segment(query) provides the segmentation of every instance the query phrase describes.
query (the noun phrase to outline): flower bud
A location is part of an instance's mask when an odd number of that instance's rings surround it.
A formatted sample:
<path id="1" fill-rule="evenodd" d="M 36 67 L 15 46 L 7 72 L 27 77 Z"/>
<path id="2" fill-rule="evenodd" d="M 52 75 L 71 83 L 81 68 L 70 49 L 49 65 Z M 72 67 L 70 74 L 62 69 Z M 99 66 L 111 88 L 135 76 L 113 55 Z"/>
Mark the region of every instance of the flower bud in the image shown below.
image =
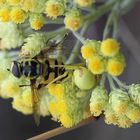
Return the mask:
<path id="1" fill-rule="evenodd" d="M 44 23 L 44 18 L 42 14 L 31 14 L 30 17 L 29 21 L 31 25 L 32 29 L 37 30 L 41 29 L 43 27 Z"/>
<path id="2" fill-rule="evenodd" d="M 64 21 L 65 26 L 68 30 L 69 29 L 73 31 L 77 31 L 81 26 L 83 22 L 83 19 L 81 13 L 77 10 L 71 9 L 73 10 L 68 11 L 65 16 Z"/>
<path id="3" fill-rule="evenodd" d="M 98 48 L 99 50 L 100 43 L 94 40 L 86 40 L 84 44 L 81 49 L 82 57 L 85 59 L 91 59 L 92 57 L 98 53 Z"/>
<path id="4" fill-rule="evenodd" d="M 129 93 L 131 98 L 134 102 L 136 104 L 140 106 L 140 84 L 133 84 L 129 86 Z"/>
<path id="5" fill-rule="evenodd" d="M 77 87 L 82 90 L 88 90 L 92 88 L 96 85 L 96 80 L 94 75 L 87 69 L 83 67 L 74 71 L 74 81 Z"/>
<path id="6" fill-rule="evenodd" d="M 101 47 L 101 51 L 104 56 L 111 57 L 116 55 L 119 51 L 119 43 L 114 39 L 111 38 L 107 39 L 103 41 L 102 40 Z"/>
<path id="7" fill-rule="evenodd" d="M 10 19 L 10 9 L 6 7 L 2 7 L 4 8 L 0 8 L 0 21 L 4 22 L 8 22 Z"/>
<path id="8" fill-rule="evenodd" d="M 133 123 L 137 123 L 140 122 L 140 107 L 132 103 L 130 104 L 129 104 L 126 114 L 126 115 Z"/>
<path id="9" fill-rule="evenodd" d="M 99 116 L 105 108 L 108 102 L 108 97 L 106 89 L 102 88 L 104 87 L 99 87 L 99 86 L 95 88 L 92 93 L 90 100 L 90 107 L 91 113 L 95 116 Z"/>
<path id="10" fill-rule="evenodd" d="M 46 7 L 45 11 L 48 17 L 52 18 L 56 18 L 61 15 L 63 15 L 65 8 L 65 2 L 61 0 L 48 0 L 46 3 Z"/>
<path id="11" fill-rule="evenodd" d="M 105 123 L 110 124 L 114 124 L 115 126 L 118 122 L 118 118 L 115 113 L 110 104 L 108 104 L 106 108 L 104 113 L 105 117 Z"/>
<path id="12" fill-rule="evenodd" d="M 31 58 L 35 56 L 40 53 L 41 49 L 45 47 L 46 47 L 46 42 L 45 38 L 46 39 L 44 35 L 40 33 L 35 33 L 37 34 L 31 34 L 27 39 L 26 37 L 25 44 L 22 46 L 21 55 L 25 57 L 28 56 L 28 57 L 30 56 Z"/>
<path id="13" fill-rule="evenodd" d="M 118 55 L 114 57 L 109 59 L 108 62 L 107 67 L 107 71 L 110 75 L 114 76 L 118 76 L 122 74 L 124 70 L 125 66 L 125 60 L 123 55 L 122 54 L 118 54 Z"/>
<path id="14" fill-rule="evenodd" d="M 88 63 L 88 69 L 94 74 L 103 74 L 101 73 L 105 72 L 105 66 L 106 62 L 105 62 L 104 58 L 98 55 L 94 56 L 93 56 Z"/>
<path id="15" fill-rule="evenodd" d="M 130 101 L 130 99 L 128 95 L 129 94 L 119 89 L 117 89 L 113 90 L 110 94 L 109 102 L 110 102 L 113 109 L 118 116 L 121 115 L 127 111 L 127 108 Z"/>
<path id="16" fill-rule="evenodd" d="M 10 16 L 12 21 L 17 24 L 20 24 L 24 22 L 27 16 L 26 12 L 19 8 L 13 8 L 11 12 L 10 11 Z"/>
<path id="17" fill-rule="evenodd" d="M 122 128 L 130 128 L 132 126 L 132 122 L 131 121 L 126 115 L 121 115 L 123 116 L 119 116 L 118 119 L 118 126 Z"/>

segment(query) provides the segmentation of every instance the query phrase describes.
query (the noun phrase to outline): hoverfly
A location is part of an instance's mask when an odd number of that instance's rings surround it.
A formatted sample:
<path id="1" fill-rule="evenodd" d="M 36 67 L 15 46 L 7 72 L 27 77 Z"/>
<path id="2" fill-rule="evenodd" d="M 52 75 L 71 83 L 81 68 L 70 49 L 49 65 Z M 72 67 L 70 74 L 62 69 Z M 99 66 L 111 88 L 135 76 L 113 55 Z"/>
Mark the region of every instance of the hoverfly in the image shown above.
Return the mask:
<path id="1" fill-rule="evenodd" d="M 13 60 L 12 65 L 10 70 L 13 75 L 18 78 L 23 77 L 28 78 L 30 81 L 30 85 L 20 85 L 20 87 L 29 86 L 31 87 L 32 96 L 33 104 L 33 112 L 35 121 L 38 126 L 40 123 L 39 104 L 38 89 L 40 89 L 42 87 L 47 85 L 55 79 L 57 79 L 60 75 L 64 78 L 67 77 L 67 73 L 65 76 L 65 69 L 63 66 L 63 63 L 58 61 L 58 60 L 53 58 L 49 58 L 49 52 L 53 53 L 52 52 L 53 48 L 55 53 L 55 49 L 54 48 L 60 47 L 61 42 L 51 45 L 46 49 L 41 50 L 41 52 L 36 56 L 32 58 L 25 58 L 20 61 L 14 61 Z M 57 67 L 57 65 L 61 65 L 61 67 Z M 64 76 L 61 75 L 63 75 L 64 73 Z"/>

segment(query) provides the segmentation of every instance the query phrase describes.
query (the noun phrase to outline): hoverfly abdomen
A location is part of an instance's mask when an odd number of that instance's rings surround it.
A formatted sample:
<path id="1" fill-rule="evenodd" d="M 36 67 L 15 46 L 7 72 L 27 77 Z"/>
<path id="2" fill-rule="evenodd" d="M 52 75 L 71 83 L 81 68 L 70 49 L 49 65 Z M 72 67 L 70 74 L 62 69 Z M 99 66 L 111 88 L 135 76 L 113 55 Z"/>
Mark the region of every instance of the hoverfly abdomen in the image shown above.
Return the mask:
<path id="1" fill-rule="evenodd" d="M 44 78 L 45 84 L 48 84 L 56 78 L 59 77 L 59 76 L 64 74 L 65 70 L 64 68 L 60 67 L 59 66 L 59 65 L 63 65 L 64 64 L 60 62 L 55 59 L 47 59 L 46 61 L 45 59 L 46 71 L 44 75 Z"/>

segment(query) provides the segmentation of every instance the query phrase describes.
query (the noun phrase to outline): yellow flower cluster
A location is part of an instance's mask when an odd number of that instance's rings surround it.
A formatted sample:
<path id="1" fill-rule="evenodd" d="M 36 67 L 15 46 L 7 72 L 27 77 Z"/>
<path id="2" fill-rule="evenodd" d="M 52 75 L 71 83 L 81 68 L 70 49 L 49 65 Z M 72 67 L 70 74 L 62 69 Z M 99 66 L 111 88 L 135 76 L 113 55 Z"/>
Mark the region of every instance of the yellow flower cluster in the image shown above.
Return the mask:
<path id="1" fill-rule="evenodd" d="M 136 105 L 135 99 L 134 101 L 130 99 L 130 97 L 127 92 L 124 91 L 120 89 L 116 89 L 112 90 L 110 94 L 108 95 L 106 90 L 104 87 L 98 86 L 92 91 L 92 92 L 90 100 L 90 110 L 92 115 L 95 116 L 100 116 L 103 112 L 105 116 L 105 122 L 108 124 L 113 124 L 119 126 L 117 127 L 125 128 L 129 128 L 133 123 L 137 123 L 140 122 L 140 107 L 137 103 Z M 131 90 L 129 91 L 133 92 L 137 90 L 137 92 L 139 91 L 137 85 L 136 86 L 132 85 L 130 88 Z"/>
<path id="2" fill-rule="evenodd" d="M 71 84 L 72 80 L 68 80 L 62 84 L 52 84 L 48 86 L 48 90 L 51 96 L 55 97 L 48 105 L 49 112 L 50 112 L 54 119 L 54 120 L 58 120 L 64 127 L 68 128 L 73 126 L 80 122 L 81 120 L 86 118 L 90 116 L 90 114 L 89 110 L 86 109 L 88 105 L 88 101 L 83 99 L 87 96 L 85 95 L 86 96 L 77 97 L 77 94 L 81 94 L 81 93 L 77 87 Z"/>
<path id="3" fill-rule="evenodd" d="M 133 124 L 131 123 L 136 123 L 140 122 L 140 106 L 136 105 L 131 99 L 130 101 L 130 98 L 127 93 L 119 89 L 115 89 L 117 90 L 112 91 L 110 94 L 109 102 L 104 111 L 105 117 L 105 122 L 108 124 L 112 124 L 117 125 L 122 128 L 128 128 Z"/>
<path id="4" fill-rule="evenodd" d="M 47 17 L 51 18 L 53 20 L 60 16 L 64 16 L 64 20 L 65 28 L 69 29 L 73 31 L 76 31 L 82 26 L 83 22 L 83 16 L 81 13 L 80 9 L 74 7 L 72 9 L 68 7 L 69 3 L 67 0 L 23 0 L 1 0 L 0 3 L 0 21 L 4 22 L 8 22 L 11 21 L 17 24 L 19 24 L 24 23 L 29 17 L 29 21 L 31 25 L 31 28 L 35 30 L 40 30 L 44 25 L 46 21 L 47 24 Z M 72 2 L 76 4 L 77 4 L 81 7 L 87 7 L 92 5 L 95 1 L 93 0 L 76 0 Z M 31 16 L 34 15 L 34 18 Z"/>
<path id="5" fill-rule="evenodd" d="M 55 18 L 61 15 L 63 15 L 65 8 L 66 3 L 65 0 L 47 0 L 39 0 L 41 1 L 35 0 L 1 0 L 0 3 L 0 21 L 4 22 L 8 22 L 11 21 L 17 24 L 19 24 L 24 23 L 27 18 L 29 17 L 29 20 L 32 28 L 36 30 L 38 30 L 42 28 L 45 23 L 44 20 L 44 18 L 47 18 L 44 15 L 45 12 L 47 16 L 53 18 Z M 36 17 L 35 15 L 36 13 Z"/>
<path id="6" fill-rule="evenodd" d="M 93 40 L 86 40 L 84 44 L 81 49 L 81 53 L 83 58 L 86 60 L 88 68 L 93 74 L 101 74 L 105 72 L 106 72 L 113 76 L 117 76 L 121 75 L 124 70 L 125 66 L 125 60 L 123 56 L 119 51 L 119 43 L 114 39 L 111 38 L 104 40 L 101 42 L 100 42 Z"/>

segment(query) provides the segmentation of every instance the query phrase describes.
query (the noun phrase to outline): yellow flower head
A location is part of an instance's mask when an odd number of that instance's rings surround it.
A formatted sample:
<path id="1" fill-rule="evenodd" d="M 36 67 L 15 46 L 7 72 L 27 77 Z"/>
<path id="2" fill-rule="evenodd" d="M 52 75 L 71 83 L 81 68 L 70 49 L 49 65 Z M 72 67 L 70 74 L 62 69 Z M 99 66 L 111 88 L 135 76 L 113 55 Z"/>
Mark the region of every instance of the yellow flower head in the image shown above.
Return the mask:
<path id="1" fill-rule="evenodd" d="M 21 112 L 26 115 L 29 115 L 33 113 L 33 111 L 32 107 L 29 107 L 24 104 L 21 96 L 16 96 L 18 97 L 15 97 L 12 103 L 12 107 L 18 111 Z"/>
<path id="2" fill-rule="evenodd" d="M 67 105 L 65 101 L 63 100 L 57 102 L 57 106 L 59 109 L 58 113 L 59 112 L 61 114 L 68 112 L 67 111 Z"/>
<path id="3" fill-rule="evenodd" d="M 44 19 L 43 15 L 39 14 L 35 14 L 31 15 L 29 20 L 31 25 L 32 29 L 37 30 L 41 29 L 43 27 L 44 23 Z"/>
<path id="4" fill-rule="evenodd" d="M 40 19 L 35 19 L 37 20 L 32 21 L 31 25 L 32 29 L 37 30 L 41 29 L 42 28 L 44 24 Z"/>
<path id="5" fill-rule="evenodd" d="M 24 104 L 28 107 L 33 107 L 33 103 L 31 89 L 30 88 L 25 90 L 24 90 L 22 94 L 22 99 Z"/>
<path id="6" fill-rule="evenodd" d="M 22 23 L 24 22 L 26 18 L 26 14 L 22 9 L 18 8 L 13 8 L 10 14 L 11 18 L 12 21 L 17 24 Z"/>
<path id="7" fill-rule="evenodd" d="M 112 58 L 108 60 L 107 68 L 107 72 L 111 75 L 114 76 L 118 76 L 122 74 L 124 70 L 125 67 L 125 63 L 124 58 L 121 54 L 121 56 Z"/>
<path id="8" fill-rule="evenodd" d="M 109 102 L 110 102 L 113 109 L 117 116 L 119 116 L 125 113 L 126 113 L 130 100 L 129 96 L 128 96 L 127 92 L 124 91 L 120 89 L 114 89 L 110 94 Z"/>
<path id="9" fill-rule="evenodd" d="M 122 128 L 130 128 L 132 124 L 131 120 L 125 115 L 121 115 L 123 116 L 119 116 L 118 121 L 118 126 Z"/>
<path id="10" fill-rule="evenodd" d="M 56 0 L 50 0 L 46 2 L 46 4 L 45 13 L 46 13 L 48 17 L 52 18 L 56 18 L 64 13 L 64 9 L 65 7 L 63 3 L 63 2 Z"/>
<path id="11" fill-rule="evenodd" d="M 62 98 L 64 93 L 64 89 L 63 85 L 59 84 L 52 84 L 48 86 L 48 92 L 55 97 L 57 98 L 55 99 L 61 99 Z"/>
<path id="12" fill-rule="evenodd" d="M 104 113 L 105 115 L 105 123 L 110 124 L 114 124 L 115 126 L 118 122 L 116 121 L 118 121 L 118 117 L 116 116 L 114 111 L 113 110 L 110 106 L 111 105 L 108 105 Z"/>
<path id="13" fill-rule="evenodd" d="M 31 0 L 21 0 L 21 3 L 20 3 L 23 10 L 27 11 L 31 11 L 31 10 L 33 7 L 33 2 L 35 1 Z"/>
<path id="14" fill-rule="evenodd" d="M 137 123 L 140 122 L 140 107 L 135 105 L 136 104 L 131 103 L 128 107 L 128 109 L 126 113 L 126 115 L 133 123 Z"/>
<path id="15" fill-rule="evenodd" d="M 5 98 L 8 98 L 13 97 L 21 93 L 21 89 L 16 81 L 12 80 L 9 78 L 5 80 L 1 83 L 1 96 Z"/>
<path id="16" fill-rule="evenodd" d="M 95 116 L 99 116 L 102 112 L 108 103 L 108 97 L 107 92 L 103 87 L 97 86 L 92 92 L 92 94 L 90 100 L 90 109 L 91 113 Z"/>
<path id="17" fill-rule="evenodd" d="M 83 22 L 83 19 L 79 11 L 75 10 L 70 10 L 72 11 L 67 12 L 64 19 L 64 23 L 66 28 L 72 30 L 73 31 L 77 31 L 81 26 Z"/>
<path id="18" fill-rule="evenodd" d="M 50 102 L 48 105 L 48 109 L 51 114 L 53 117 L 53 118 L 58 119 L 63 113 L 67 113 L 67 103 L 66 105 L 65 101 L 61 100 L 57 100 Z"/>
<path id="19" fill-rule="evenodd" d="M 101 73 L 105 72 L 105 63 L 102 57 L 97 55 L 95 56 L 93 56 L 90 60 L 88 64 L 88 69 L 94 74 L 103 74 Z"/>
<path id="20" fill-rule="evenodd" d="M 3 22 L 8 22 L 10 19 L 10 10 L 9 9 L 4 7 L 5 8 L 1 8 L 0 11 L 0 20 Z"/>
<path id="21" fill-rule="evenodd" d="M 16 5 L 20 3 L 21 0 L 7 0 L 8 4 L 12 5 Z"/>
<path id="22" fill-rule="evenodd" d="M 95 55 L 97 54 L 98 48 L 99 43 L 95 41 L 91 40 L 89 40 L 85 41 L 85 42 L 81 49 L 82 57 L 86 59 L 90 59 L 91 58 Z"/>
<path id="23" fill-rule="evenodd" d="M 102 112 L 104 107 L 102 104 L 103 103 L 98 102 L 97 103 L 93 103 L 90 105 L 90 109 L 91 113 L 95 116 L 99 116 Z"/>
<path id="24" fill-rule="evenodd" d="M 102 40 L 101 47 L 101 51 L 104 56 L 111 57 L 115 55 L 119 52 L 119 43 L 114 39 L 108 38 L 110 39 L 107 39 L 103 41 Z"/>
<path id="25" fill-rule="evenodd" d="M 60 114 L 59 109 L 57 105 L 57 102 L 55 101 L 51 102 L 48 104 L 48 109 L 51 114 L 53 117 L 53 118 L 58 119 Z"/>
<path id="26" fill-rule="evenodd" d="M 128 103 L 127 102 L 119 101 L 115 103 L 113 108 L 116 114 L 120 115 L 121 114 L 126 112 L 128 105 Z"/>
<path id="27" fill-rule="evenodd" d="M 60 121 L 64 127 L 69 128 L 73 126 L 73 121 L 71 117 L 67 114 L 62 114 L 60 117 Z"/>
<path id="28" fill-rule="evenodd" d="M 79 6 L 83 7 L 87 7 L 93 5 L 91 4 L 95 2 L 95 0 L 75 0 L 75 4 L 76 2 Z"/>
<path id="29" fill-rule="evenodd" d="M 5 0 L 0 0 L 0 5 L 5 3 L 7 1 Z"/>

